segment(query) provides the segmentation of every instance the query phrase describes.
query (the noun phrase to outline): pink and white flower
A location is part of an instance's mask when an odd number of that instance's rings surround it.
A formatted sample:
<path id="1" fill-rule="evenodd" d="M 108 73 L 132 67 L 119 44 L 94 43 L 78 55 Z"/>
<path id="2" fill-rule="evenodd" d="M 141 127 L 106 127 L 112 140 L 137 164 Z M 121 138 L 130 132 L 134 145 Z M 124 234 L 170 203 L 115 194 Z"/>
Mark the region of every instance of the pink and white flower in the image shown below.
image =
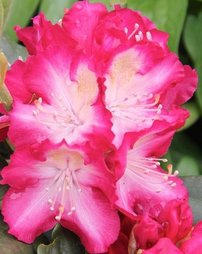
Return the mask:
<path id="1" fill-rule="evenodd" d="M 119 151 L 122 154 L 126 156 L 126 163 L 125 170 L 120 178 L 116 183 L 118 200 L 116 202 L 117 207 L 125 214 L 132 217 L 139 215 L 148 215 L 152 217 L 158 216 L 165 207 L 167 203 L 173 200 L 185 200 L 188 196 L 186 189 L 180 179 L 176 177 L 178 173 L 178 171 L 172 172 L 172 166 L 168 164 L 168 172 L 165 172 L 161 167 L 161 163 L 167 162 L 167 159 L 161 158 L 167 150 L 170 144 L 172 138 L 175 131 L 175 127 L 170 128 L 167 123 L 157 122 L 148 132 L 148 130 L 138 135 L 127 134 L 125 141 Z"/>
<path id="2" fill-rule="evenodd" d="M 90 253 L 99 253 L 106 252 L 109 245 L 115 241 L 118 235 L 119 229 L 119 218 L 115 209 L 113 209 L 107 196 L 114 195 L 113 184 L 113 176 L 106 170 L 106 166 L 104 160 L 99 152 L 95 152 L 89 156 L 82 150 L 71 148 L 64 143 L 60 145 L 54 146 L 50 149 L 51 145 L 45 143 L 40 151 L 40 156 L 36 153 L 31 153 L 24 150 L 18 150 L 12 157 L 9 166 L 3 169 L 2 175 L 3 179 L 1 183 L 10 185 L 10 189 L 6 194 L 3 200 L 2 212 L 5 220 L 9 226 L 9 232 L 18 238 L 18 239 L 27 243 L 32 243 L 36 237 L 45 231 L 50 230 L 58 222 L 65 227 L 73 231 L 80 237 L 83 244 Z"/>
<path id="3" fill-rule="evenodd" d="M 87 59 L 80 57 L 76 55 L 77 59 L 65 48 L 52 47 L 36 56 L 30 56 L 25 63 L 20 61 L 16 62 L 7 75 L 7 81 L 8 87 L 12 87 L 12 94 L 15 99 L 12 112 L 10 112 L 11 122 L 9 137 L 16 147 L 29 144 L 40 143 L 47 139 L 54 143 L 60 143 L 63 139 L 69 144 L 80 144 L 89 140 L 89 135 L 94 136 L 103 135 L 110 140 L 112 137 L 112 133 L 110 133 L 110 115 L 105 109 L 101 100 L 96 74 L 92 71 L 89 68 Z M 16 79 L 19 75 L 22 82 L 21 93 L 15 89 L 14 85 L 18 82 L 12 82 L 15 77 Z M 21 67 L 20 75 L 18 71 Z"/>

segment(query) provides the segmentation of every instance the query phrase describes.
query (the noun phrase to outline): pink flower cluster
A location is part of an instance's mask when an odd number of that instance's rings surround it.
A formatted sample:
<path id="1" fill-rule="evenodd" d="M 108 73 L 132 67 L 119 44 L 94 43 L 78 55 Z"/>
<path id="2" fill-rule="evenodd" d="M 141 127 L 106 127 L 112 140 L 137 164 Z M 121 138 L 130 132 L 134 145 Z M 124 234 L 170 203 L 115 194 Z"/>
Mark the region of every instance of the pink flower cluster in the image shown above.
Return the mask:
<path id="1" fill-rule="evenodd" d="M 168 165 L 168 173 L 160 167 L 168 161 L 162 157 L 166 152 L 174 134 L 184 123 L 189 114 L 180 106 L 192 96 L 197 84 L 197 73 L 188 66 L 183 66 L 176 55 L 170 51 L 167 45 L 168 34 L 158 30 L 152 22 L 138 12 L 118 6 L 112 11 L 108 11 L 103 4 L 91 4 L 85 1 L 75 3 L 70 10 L 66 10 L 63 19 L 54 25 L 41 14 L 33 19 L 33 26 L 25 28 L 15 27 L 17 36 L 27 48 L 29 55 L 26 60 L 17 60 L 6 74 L 5 83 L 13 98 L 12 109 L 1 120 L 2 127 L 9 125 L 8 137 L 15 149 L 8 166 L 3 169 L 1 183 L 11 186 L 3 199 L 2 210 L 5 222 L 9 225 L 9 233 L 27 243 L 32 243 L 37 236 L 53 227 L 58 222 L 78 235 L 89 253 L 102 253 L 106 252 L 120 254 L 142 252 L 143 254 L 164 253 L 192 253 L 186 251 L 196 238 L 198 242 L 198 233 L 201 229 L 200 225 L 192 231 L 192 213 L 188 204 L 188 193 L 182 182 L 177 176 L 177 171 L 172 172 L 172 166 Z M 192 233 L 179 249 L 174 245 Z M 164 252 L 164 247 L 173 249 L 169 252 Z"/>

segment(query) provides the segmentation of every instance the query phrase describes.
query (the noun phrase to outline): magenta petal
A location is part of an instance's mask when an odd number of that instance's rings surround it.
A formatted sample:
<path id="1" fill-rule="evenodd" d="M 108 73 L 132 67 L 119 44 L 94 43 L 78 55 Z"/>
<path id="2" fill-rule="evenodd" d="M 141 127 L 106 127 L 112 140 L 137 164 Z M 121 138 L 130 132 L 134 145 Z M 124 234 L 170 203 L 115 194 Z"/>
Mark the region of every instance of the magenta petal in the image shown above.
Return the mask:
<path id="1" fill-rule="evenodd" d="M 43 51 L 51 45 L 71 46 L 72 42 L 64 35 L 64 31 L 62 27 L 58 24 L 53 25 L 50 21 L 46 20 L 46 19 L 43 13 L 40 13 L 39 15 L 33 18 L 33 26 L 24 28 L 16 27 L 15 28 L 15 29 L 17 36 L 21 42 L 25 45 L 30 55 L 34 55 L 38 53 Z"/>
<path id="2" fill-rule="evenodd" d="M 150 249 L 146 250 L 143 251 L 142 254 L 185 254 L 176 247 L 169 238 L 161 238 L 157 243 L 155 246 Z"/>
<path id="3" fill-rule="evenodd" d="M 127 139 L 120 150 L 120 153 L 126 149 L 127 155 L 126 169 L 122 177 L 117 182 L 117 192 L 118 200 L 116 204 L 124 213 L 132 215 L 137 214 L 152 214 L 153 210 L 160 211 L 169 201 L 179 199 L 177 200 L 182 200 L 187 197 L 187 192 L 181 180 L 176 177 L 177 171 L 172 174 L 172 172 L 168 173 L 164 171 L 160 168 L 160 162 L 168 162 L 165 158 L 161 159 L 160 157 L 165 153 L 170 143 L 175 129 L 170 128 L 168 124 L 158 122 L 151 129 L 147 131 L 142 135 L 137 136 L 137 138 L 131 145 L 132 139 L 132 134 L 128 135 L 129 139 L 129 144 L 127 144 Z M 130 145 L 128 151 L 124 146 Z"/>
<path id="4" fill-rule="evenodd" d="M 78 49 L 81 49 L 86 53 L 92 52 L 91 51 L 94 33 L 99 20 L 99 19 L 107 13 L 107 11 L 106 7 L 102 4 L 98 3 L 94 4 L 91 4 L 87 1 L 79 1 L 73 5 L 71 9 L 66 12 L 62 21 L 62 24 L 67 34 L 67 36 L 75 40 L 78 44 Z"/>
<path id="5" fill-rule="evenodd" d="M 38 236 L 42 233 L 51 229 L 56 223 L 53 215 L 49 208 L 47 200 L 48 200 L 47 193 L 44 184 L 38 184 L 33 188 L 27 188 L 24 190 L 21 189 L 17 190 L 12 188 L 8 191 L 4 197 L 2 205 L 2 213 L 4 217 L 4 221 L 9 224 L 9 233 L 13 235 L 18 238 L 18 239 L 27 243 L 32 243 L 35 239 Z"/>
<path id="6" fill-rule="evenodd" d="M 78 206 L 75 211 L 70 216 L 64 215 L 61 223 L 63 226 L 68 228 L 75 232 L 80 237 L 82 242 L 86 248 L 88 252 L 93 253 L 101 253 L 106 252 L 109 246 L 117 239 L 119 232 L 120 228 L 120 224 L 118 215 L 116 211 L 110 206 L 109 202 L 106 198 L 101 191 L 95 189 L 85 188 L 79 193 L 74 192 L 74 198 Z"/>

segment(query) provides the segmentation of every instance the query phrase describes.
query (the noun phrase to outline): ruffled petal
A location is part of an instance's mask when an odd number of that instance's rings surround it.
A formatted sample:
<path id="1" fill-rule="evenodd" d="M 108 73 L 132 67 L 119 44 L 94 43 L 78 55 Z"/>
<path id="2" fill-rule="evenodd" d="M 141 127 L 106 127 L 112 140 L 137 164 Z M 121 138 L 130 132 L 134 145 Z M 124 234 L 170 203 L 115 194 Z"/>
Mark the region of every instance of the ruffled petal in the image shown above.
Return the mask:
<path id="1" fill-rule="evenodd" d="M 48 143 L 43 146 L 40 151 L 43 155 L 40 160 L 36 159 L 37 155 L 28 150 L 18 150 L 11 158 L 11 162 L 8 167 L 4 168 L 1 174 L 3 179 L 1 183 L 10 185 L 11 187 L 4 198 L 2 208 L 3 215 L 10 228 L 9 232 L 14 235 L 19 239 L 28 243 L 33 242 L 36 236 L 54 226 L 56 221 L 78 234 L 88 251 L 92 253 L 99 253 L 107 251 L 108 247 L 117 239 L 120 227 L 119 217 L 115 208 L 113 208 L 107 196 L 109 193 L 113 193 L 114 186 L 113 181 L 113 176 L 108 172 L 104 161 L 103 154 L 97 154 L 96 161 L 91 161 L 85 151 L 77 148 L 71 148 L 64 142 L 58 145 L 51 145 L 49 142 L 49 148 L 47 151 Z M 31 223 L 26 222 L 27 220 Z"/>
<path id="2" fill-rule="evenodd" d="M 31 27 L 21 28 L 17 26 L 15 29 L 18 38 L 26 47 L 29 53 L 29 54 L 34 55 L 45 50 L 45 49 L 51 45 L 57 45 L 66 46 L 64 47 L 70 46 L 70 48 L 73 44 L 73 43 L 68 37 L 64 35 L 64 31 L 62 27 L 58 24 L 53 25 L 50 21 L 46 20 L 46 19 L 43 13 L 40 13 L 40 14 L 33 18 L 33 26 Z"/>
<path id="3" fill-rule="evenodd" d="M 4 217 L 4 221 L 9 225 L 9 233 L 13 235 L 18 239 L 27 243 L 32 243 L 36 237 L 42 233 L 51 229 L 56 223 L 53 215 L 50 210 L 47 202 L 48 198 L 47 192 L 45 189 L 47 181 L 43 181 L 25 189 L 16 189 L 10 188 L 4 197 L 2 205 L 2 213 Z"/>
<path id="4" fill-rule="evenodd" d="M 80 237 L 82 242 L 86 248 L 88 252 L 93 253 L 102 253 L 107 251 L 109 246 L 117 239 L 119 232 L 120 228 L 120 224 L 118 215 L 115 210 L 110 207 L 109 202 L 103 194 L 103 193 L 96 189 L 84 188 L 81 193 L 75 193 L 75 197 L 78 207 L 74 213 L 71 216 L 65 215 L 61 221 L 61 224 L 66 227 L 73 231 Z"/>
<path id="5" fill-rule="evenodd" d="M 182 243 L 179 249 L 185 254 L 199 254 L 201 253 L 202 243 L 202 223 L 200 220 L 194 227 L 190 235 L 187 238 L 189 239 L 185 239 Z"/>
<path id="6" fill-rule="evenodd" d="M 33 100 L 34 96 L 34 94 L 33 93 L 29 91 L 29 89 L 25 83 L 24 80 L 24 76 L 26 69 L 26 63 L 20 60 L 17 60 L 11 67 L 9 71 L 8 69 L 6 76 L 5 83 L 9 90 L 14 100 L 20 101 L 24 103 L 29 103 Z"/>
<path id="7" fill-rule="evenodd" d="M 137 136 L 138 137 L 134 142 L 131 149 L 131 143 L 126 140 L 121 149 L 120 152 L 126 152 L 127 156 L 126 169 L 122 177 L 117 181 L 117 192 L 118 200 L 116 204 L 122 211 L 130 216 L 135 214 L 151 214 L 154 208 L 158 214 L 162 208 L 165 207 L 166 203 L 172 200 L 183 200 L 187 198 L 187 192 L 181 180 L 176 177 L 177 171 L 172 176 L 171 166 L 169 166 L 170 173 L 167 173 L 160 168 L 160 162 L 167 162 L 166 158 L 159 158 L 166 151 L 174 133 L 174 130 L 168 128 L 163 130 L 157 123 L 155 128 L 150 130 L 150 132 L 145 131 L 145 134 Z M 125 146 L 129 146 L 129 150 L 122 150 Z"/>
<path id="8" fill-rule="evenodd" d="M 183 252 L 178 249 L 172 242 L 169 238 L 161 238 L 155 246 L 150 249 L 146 250 L 143 251 L 142 254 L 183 254 Z"/>
<path id="9" fill-rule="evenodd" d="M 112 61 L 109 68 L 105 84 L 106 88 L 105 97 L 106 108 L 111 112 L 113 125 L 112 130 L 115 135 L 114 143 L 117 147 L 120 145 L 123 137 L 126 132 L 130 132 L 139 131 L 151 127 L 155 120 L 161 119 L 161 112 L 165 105 L 159 103 L 161 93 L 165 90 L 174 82 L 181 80 L 183 73 L 183 67 L 175 55 L 169 54 L 167 57 L 158 59 L 159 58 L 151 53 L 146 54 L 149 48 L 143 50 L 143 47 L 137 47 L 119 53 Z M 147 62 L 146 65 L 143 63 Z"/>
<path id="10" fill-rule="evenodd" d="M 83 50 L 85 54 L 91 52 L 92 48 L 92 44 L 93 38 L 97 23 L 98 23 L 99 19 L 107 13 L 107 11 L 106 7 L 102 4 L 101 3 L 91 4 L 87 1 L 81 1 L 79 2 L 74 4 L 71 9 L 67 11 L 62 21 L 62 24 L 67 35 L 68 36 L 73 39 L 78 43 L 77 48 Z"/>
<path id="11" fill-rule="evenodd" d="M 109 113 L 105 109 L 100 97 L 96 74 L 89 69 L 87 60 L 81 59 L 74 64 L 73 58 L 67 50 L 54 47 L 44 52 L 39 55 L 30 57 L 26 63 L 26 71 L 24 75 L 24 84 L 28 90 L 35 97 L 27 104 L 17 101 L 13 106 L 11 114 L 12 121 L 9 136 L 14 145 L 19 146 L 27 143 L 31 144 L 35 142 L 41 142 L 46 139 L 48 139 L 55 143 L 60 143 L 64 138 L 68 144 L 82 143 L 87 141 L 87 135 L 92 134 L 102 135 L 110 139 L 112 134 L 110 131 L 111 122 Z M 35 134 L 29 138 L 19 138 L 23 132 Z M 16 75 L 13 73 L 13 77 Z"/>

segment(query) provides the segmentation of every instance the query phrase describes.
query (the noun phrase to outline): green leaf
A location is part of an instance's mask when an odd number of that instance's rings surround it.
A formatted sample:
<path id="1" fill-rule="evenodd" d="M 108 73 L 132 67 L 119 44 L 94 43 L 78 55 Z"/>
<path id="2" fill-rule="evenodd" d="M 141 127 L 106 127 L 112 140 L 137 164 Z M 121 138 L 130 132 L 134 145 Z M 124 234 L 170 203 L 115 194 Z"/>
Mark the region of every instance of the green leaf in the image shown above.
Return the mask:
<path id="1" fill-rule="evenodd" d="M 3 5 L 1 1 L 1 0 L 0 1 L 0 36 L 2 34 L 4 19 L 4 12 Z"/>
<path id="2" fill-rule="evenodd" d="M 17 41 L 17 38 L 13 29 L 13 28 L 15 25 L 19 25 L 23 27 L 27 25 L 30 21 L 30 18 L 33 16 L 34 12 L 35 12 L 40 0 L 13 0 L 11 7 L 9 11 L 9 16 L 5 25 L 4 30 L 4 34 L 5 34 L 10 38 Z"/>
<path id="3" fill-rule="evenodd" d="M 48 245 L 40 244 L 37 250 L 37 254 L 85 254 L 85 250 L 83 246 L 82 246 L 78 237 L 70 231 L 63 229 L 61 226 L 57 225 L 55 229 L 53 231 L 53 242 L 50 244 Z"/>
<path id="4" fill-rule="evenodd" d="M 113 6 L 116 4 L 118 4 L 124 7 L 126 7 L 127 3 L 127 0 L 99 0 L 101 1 L 95 0 L 90 0 L 91 3 L 95 3 L 100 2 L 106 5 L 108 9 L 113 9 Z"/>
<path id="5" fill-rule="evenodd" d="M 202 204 L 202 176 L 194 176 L 190 177 L 183 177 L 184 182 L 189 191 L 190 199 L 190 204 L 193 210 L 194 218 L 195 223 L 202 219 L 202 208 L 201 210 Z"/>
<path id="6" fill-rule="evenodd" d="M 178 51 L 179 42 L 186 13 L 188 4 L 188 0 L 127 0 L 127 6 L 136 10 L 140 10 L 142 13 L 148 17 L 156 24 L 158 28 L 167 32 L 170 34 L 169 45 L 171 49 L 172 50 L 176 52 Z"/>
<path id="7" fill-rule="evenodd" d="M 192 176 L 199 175 L 199 167 L 197 161 L 191 156 L 184 155 L 179 161 L 178 166 L 177 164 L 177 169 L 180 173 L 181 176 Z"/>
<path id="8" fill-rule="evenodd" d="M 5 37 L 1 37 L 3 38 L 0 38 L 0 50 L 2 50 L 5 54 L 10 64 L 11 64 L 20 56 L 24 59 L 25 59 L 27 55 L 27 51 L 26 51 L 25 47 L 22 46 L 18 44 L 17 43 L 10 40 Z"/>
<path id="9" fill-rule="evenodd" d="M 178 170 L 180 174 L 180 176 L 189 175 L 199 175 L 202 170 L 202 160 L 201 156 L 202 152 L 200 148 L 196 145 L 192 139 L 191 139 L 186 135 L 182 133 L 177 133 L 175 136 L 171 145 L 168 153 L 170 160 L 174 167 L 174 170 Z"/>
<path id="10" fill-rule="evenodd" d="M 40 10 L 44 12 L 47 18 L 51 20 L 53 22 L 58 22 L 59 18 L 60 20 L 64 14 L 65 7 L 66 8 L 70 8 L 75 1 L 76 3 L 76 0 L 59 0 L 55 1 L 49 0 L 42 0 L 41 7 L 40 5 Z"/>
<path id="11" fill-rule="evenodd" d="M 186 48 L 195 64 L 195 66 L 198 72 L 199 76 L 199 85 L 196 94 L 197 101 L 200 107 L 202 114 L 202 35 L 201 31 L 202 23 L 202 11 L 197 15 L 190 14 L 187 19 L 185 27 L 184 36 L 184 41 Z"/>
<path id="12" fill-rule="evenodd" d="M 6 185 L 0 185 L 0 211 L 2 207 L 2 200 L 4 196 L 4 195 L 8 189 L 8 186 Z"/>
<path id="13" fill-rule="evenodd" d="M 9 12 L 12 4 L 13 0 L 1 0 L 4 11 L 4 16 L 3 14 L 4 22 L 5 24 L 8 17 Z"/>
<path id="14" fill-rule="evenodd" d="M 0 253 L 3 254 L 34 254 L 34 252 L 32 246 L 21 242 L 17 240 L 13 237 L 7 233 L 8 229 L 6 224 L 1 221 L 0 222 Z"/>
<path id="15" fill-rule="evenodd" d="M 179 130 L 184 130 L 188 128 L 194 124 L 200 117 L 200 111 L 197 104 L 193 101 L 189 102 L 182 106 L 185 108 L 190 112 L 190 115 L 186 122 L 185 126 Z"/>

